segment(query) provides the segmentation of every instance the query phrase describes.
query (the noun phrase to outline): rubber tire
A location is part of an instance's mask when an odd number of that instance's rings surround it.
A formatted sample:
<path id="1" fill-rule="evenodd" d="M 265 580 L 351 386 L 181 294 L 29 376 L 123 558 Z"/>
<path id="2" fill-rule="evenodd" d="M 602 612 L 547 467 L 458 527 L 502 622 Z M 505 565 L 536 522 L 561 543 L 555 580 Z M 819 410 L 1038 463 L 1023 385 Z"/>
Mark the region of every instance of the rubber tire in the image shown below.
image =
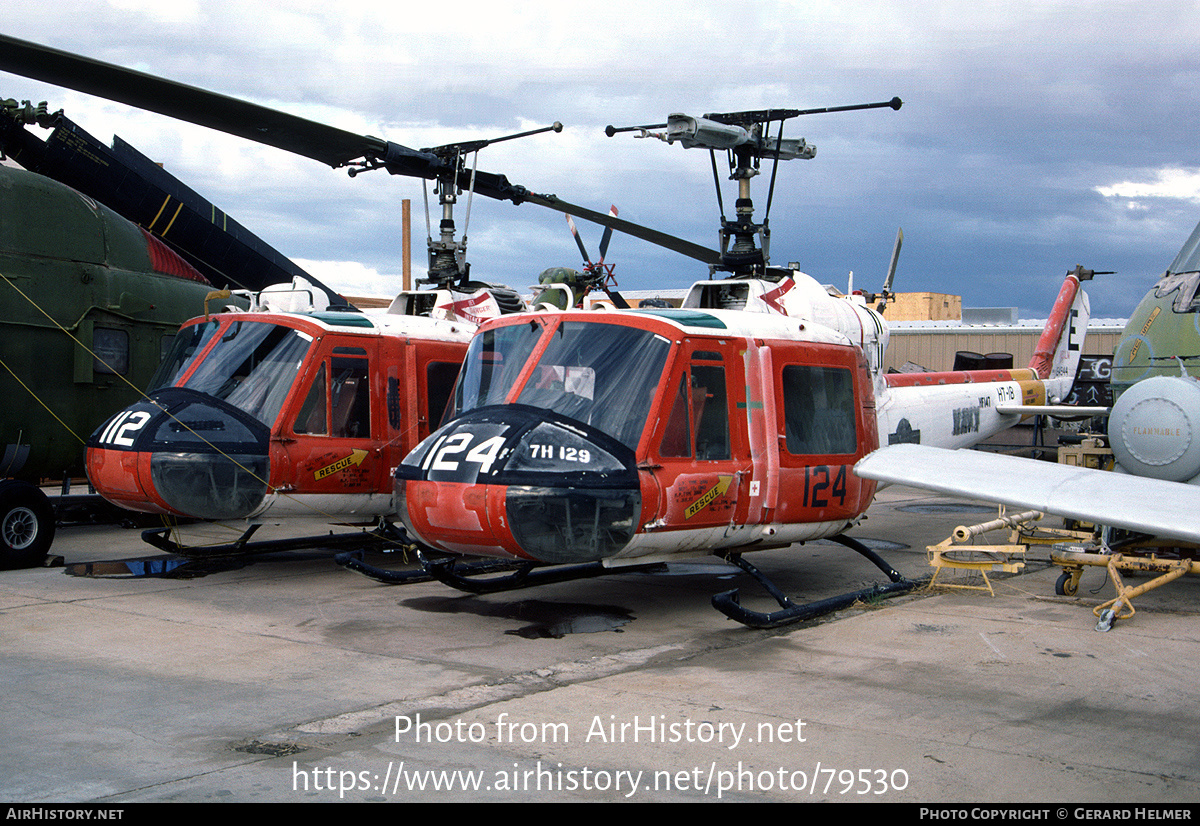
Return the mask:
<path id="1" fill-rule="evenodd" d="M 53 541 L 55 526 L 54 512 L 48 497 L 38 488 L 29 483 L 17 480 L 0 480 L 0 569 L 6 570 L 39 566 L 44 562 Z"/>
<path id="2" fill-rule="evenodd" d="M 1063 572 L 1056 581 L 1055 588 L 1055 593 L 1060 596 L 1074 596 L 1077 592 L 1078 584 L 1068 590 L 1072 578 L 1072 574 L 1068 572 Z"/>

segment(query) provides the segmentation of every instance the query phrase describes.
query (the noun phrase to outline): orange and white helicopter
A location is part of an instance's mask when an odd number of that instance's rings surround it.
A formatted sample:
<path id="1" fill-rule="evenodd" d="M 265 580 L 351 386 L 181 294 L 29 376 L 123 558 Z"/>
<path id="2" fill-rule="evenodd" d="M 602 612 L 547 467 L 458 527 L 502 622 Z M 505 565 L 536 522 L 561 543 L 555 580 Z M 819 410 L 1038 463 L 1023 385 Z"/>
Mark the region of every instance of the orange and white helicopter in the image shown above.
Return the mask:
<path id="1" fill-rule="evenodd" d="M 1038 405 L 1060 402 L 1071 389 L 1089 313 L 1078 272 L 1068 274 L 1028 369 L 885 375 L 882 368 L 889 328 L 881 315 L 902 236 L 898 236 L 884 297 L 838 296 L 802 272 L 769 267 L 764 249 L 753 242 L 766 236 L 765 224 L 754 224 L 748 184 L 761 158 L 812 157 L 812 147 L 767 136 L 769 123 L 801 113 L 790 109 L 698 117 L 672 116 L 662 138 L 689 146 L 730 149 L 732 177 L 739 181 L 738 217 L 722 223 L 721 267 L 738 276 L 695 283 L 681 308 L 603 311 L 551 310 L 489 320 L 474 335 L 455 389 L 447 422 L 399 464 L 395 493 L 405 528 L 424 547 L 448 554 L 514 560 L 517 570 L 504 577 L 472 578 L 473 565 L 450 559 L 430 559 L 425 571 L 463 590 L 483 592 L 701 555 L 725 556 L 763 583 L 781 604 L 769 615 L 745 610 L 733 591 L 713 598 L 720 611 L 751 626 L 771 626 L 813 615 L 811 607 L 795 605 L 741 557 L 744 552 L 829 537 L 852 547 L 886 572 L 892 582 L 874 594 L 913 587 L 873 552 L 843 534 L 870 506 L 877 485 L 854 474 L 854 463 L 882 445 L 905 441 L 964 448 L 1014 424 Z"/>
<path id="2" fill-rule="evenodd" d="M 394 313 L 375 314 L 283 305 L 290 294 L 270 290 L 250 312 L 225 312 L 187 322 L 176 337 L 174 349 L 158 372 L 146 398 L 111 417 L 88 439 L 88 479 L 106 499 L 131 510 L 213 520 L 323 513 L 366 518 L 391 512 L 391 471 L 402 456 L 439 421 L 475 324 Z"/>
<path id="3" fill-rule="evenodd" d="M 107 420 L 88 440 L 87 465 L 90 482 L 107 500 L 131 510 L 207 520 L 270 519 L 299 515 L 323 515 L 360 522 L 393 514 L 391 474 L 398 462 L 440 420 L 472 333 L 482 320 L 526 309 L 521 297 L 509 288 L 470 280 L 465 242 L 456 240 L 453 213 L 465 155 L 495 141 L 476 141 L 424 150 L 446 164 L 436 170 L 436 188 L 442 208 L 439 239 L 429 238 L 428 290 L 401 291 L 384 312 L 357 312 L 352 306 L 332 305 L 299 276 L 289 285 L 273 285 L 251 296 L 250 312 L 234 308 L 185 323 L 144 398 Z M 147 531 L 146 540 L 161 548 L 186 555 L 218 555 L 307 545 L 306 538 L 248 547 L 258 522 L 234 545 L 189 550 L 168 539 L 169 530 Z M 321 539 L 326 546 L 355 541 L 354 535 Z M 559 124 L 498 140 L 562 128 Z"/>

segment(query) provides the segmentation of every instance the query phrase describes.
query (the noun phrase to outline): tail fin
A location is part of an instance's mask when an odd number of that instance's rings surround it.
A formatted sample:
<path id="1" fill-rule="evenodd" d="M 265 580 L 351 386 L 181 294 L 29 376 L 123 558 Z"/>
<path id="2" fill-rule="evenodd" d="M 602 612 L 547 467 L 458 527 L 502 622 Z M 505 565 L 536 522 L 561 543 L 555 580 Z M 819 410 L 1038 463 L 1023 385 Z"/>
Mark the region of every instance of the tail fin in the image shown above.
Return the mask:
<path id="1" fill-rule="evenodd" d="M 1087 294 L 1081 288 L 1080 282 L 1092 279 L 1093 271 L 1077 267 L 1067 275 L 1029 365 L 1041 379 L 1053 379 L 1066 378 L 1072 382 L 1078 368 L 1090 315 L 1090 308 Z M 1064 395 L 1070 390 L 1068 385 Z"/>

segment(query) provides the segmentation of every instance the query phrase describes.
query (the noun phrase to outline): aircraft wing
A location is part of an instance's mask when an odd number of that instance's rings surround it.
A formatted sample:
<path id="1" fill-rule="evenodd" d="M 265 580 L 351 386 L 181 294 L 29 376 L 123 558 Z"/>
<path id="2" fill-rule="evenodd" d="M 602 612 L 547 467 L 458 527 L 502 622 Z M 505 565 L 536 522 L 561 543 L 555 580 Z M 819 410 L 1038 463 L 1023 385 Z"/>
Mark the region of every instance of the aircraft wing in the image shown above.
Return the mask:
<path id="1" fill-rule="evenodd" d="M 901 444 L 882 448 L 862 459 L 854 468 L 860 477 L 993 502 L 1184 541 L 1200 542 L 1200 487 L 1192 485 L 971 450 L 951 450 L 915 444 Z"/>

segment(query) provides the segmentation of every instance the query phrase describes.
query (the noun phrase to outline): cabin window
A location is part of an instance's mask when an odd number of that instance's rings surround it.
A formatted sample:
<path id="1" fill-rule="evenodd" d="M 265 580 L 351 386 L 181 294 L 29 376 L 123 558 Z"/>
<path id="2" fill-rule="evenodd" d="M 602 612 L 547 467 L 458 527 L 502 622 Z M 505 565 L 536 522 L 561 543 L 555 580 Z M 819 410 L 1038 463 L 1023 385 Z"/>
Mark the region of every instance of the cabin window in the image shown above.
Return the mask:
<path id="1" fill-rule="evenodd" d="M 219 378 L 223 380 L 218 390 L 209 392 L 253 416 L 269 427 L 273 425 L 294 382 L 305 354 L 311 342 L 311 338 L 294 330 L 279 328 L 268 335 L 255 348 L 242 350 L 225 363 L 223 367 L 231 367 L 244 355 L 244 360 L 230 373 L 223 373 L 222 366 L 218 364 L 216 374 L 209 373 L 206 377 L 214 383 Z M 218 351 L 214 350 L 191 378 L 196 379 L 213 362 Z"/>
<path id="2" fill-rule="evenodd" d="M 182 386 L 222 399 L 258 419 L 269 427 L 273 425 L 294 382 L 312 338 L 299 331 L 270 324 L 238 321 L 230 325 Z M 177 338 L 175 353 L 181 352 Z"/>
<path id="3" fill-rule="evenodd" d="M 802 365 L 788 365 L 783 368 L 783 404 L 787 452 L 796 455 L 854 454 L 857 446 L 856 421 L 852 373 L 844 368 Z"/>
<path id="4" fill-rule="evenodd" d="M 431 362 L 427 365 L 426 373 L 427 421 L 432 424 L 439 423 L 442 419 L 450 399 L 460 368 L 460 364 L 447 362 Z"/>
<path id="5" fill-rule="evenodd" d="M 326 388 L 327 384 L 325 364 L 322 363 L 306 397 L 296 421 L 294 428 L 295 433 L 300 434 L 323 435 L 327 433 L 327 400 Z"/>
<path id="6" fill-rule="evenodd" d="M 660 456 L 672 458 L 687 458 L 692 456 L 691 443 L 691 431 L 688 397 L 688 373 L 680 377 L 660 449 Z"/>
<path id="7" fill-rule="evenodd" d="M 368 364 L 366 359 L 335 356 L 331 360 L 330 402 L 331 418 L 331 435 L 335 437 L 352 438 L 367 438 L 370 434 Z"/>
<path id="8" fill-rule="evenodd" d="M 725 367 L 695 364 L 680 379 L 660 449 L 660 456 L 671 458 L 685 458 L 694 456 L 699 460 L 725 460 L 731 457 L 727 397 L 725 389 Z"/>
<path id="9" fill-rule="evenodd" d="M 485 331 L 475 336 L 470 345 L 455 393 L 455 412 L 460 413 L 479 407 L 504 403 L 507 393 L 512 387 L 542 334 L 542 327 L 535 323 L 513 325 Z"/>
<path id="10" fill-rule="evenodd" d="M 472 341 L 457 384 L 452 415 L 490 405 L 504 404 L 515 391 L 515 403 L 550 411 L 594 427 L 634 450 L 645 428 L 650 407 L 662 379 L 670 343 L 664 337 L 630 326 L 590 322 L 564 322 L 552 328 L 535 322 L 514 324 L 480 332 Z M 548 338 L 544 351 L 522 387 L 516 385 L 542 335 Z"/>
<path id="11" fill-rule="evenodd" d="M 98 373 L 124 375 L 128 374 L 130 355 L 128 333 L 124 330 L 108 328 L 96 327 L 93 333 L 92 349 L 95 355 L 93 370 Z"/>
<path id="12" fill-rule="evenodd" d="M 296 434 L 325 435 L 342 438 L 369 438 L 370 432 L 369 361 L 365 358 L 334 355 L 329 361 L 322 363 L 301 407 L 293 428 Z"/>
<path id="13" fill-rule="evenodd" d="M 702 460 L 722 460 L 731 458 L 727 400 L 725 390 L 725 371 L 723 367 L 693 365 L 691 386 L 692 392 L 693 419 L 696 423 L 695 432 L 696 458 Z"/>

